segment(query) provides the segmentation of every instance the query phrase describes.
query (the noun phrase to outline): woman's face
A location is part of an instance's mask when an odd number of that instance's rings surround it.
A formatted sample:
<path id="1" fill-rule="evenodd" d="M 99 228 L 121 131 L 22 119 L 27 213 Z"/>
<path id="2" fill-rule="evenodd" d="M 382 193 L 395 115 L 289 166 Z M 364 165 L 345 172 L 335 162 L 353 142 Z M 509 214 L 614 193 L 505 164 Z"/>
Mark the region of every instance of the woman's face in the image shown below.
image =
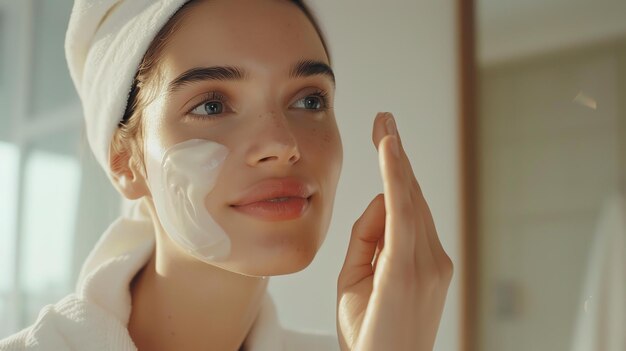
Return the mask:
<path id="1" fill-rule="evenodd" d="M 207 194 L 203 196 L 204 206 L 214 222 L 230 240 L 229 257 L 216 264 L 223 268 L 248 275 L 259 276 L 279 275 L 298 271 L 309 265 L 325 238 L 331 217 L 336 189 L 343 159 L 342 145 L 333 110 L 335 89 L 333 75 L 323 68 L 329 64 L 322 42 L 312 24 L 298 7 L 286 0 L 278 1 L 215 0 L 201 2 L 187 13 L 161 54 L 161 76 L 157 97 L 144 111 L 144 152 L 147 169 L 147 181 L 161 177 L 163 155 L 177 145 L 193 144 L 193 140 L 207 141 L 224 147 L 223 159 Z M 233 207 L 258 183 L 266 179 L 292 177 L 304 183 L 313 193 L 301 216 L 284 219 L 256 216 Z M 241 76 L 214 69 L 220 66 L 237 67 Z M 154 184 L 150 184 L 150 199 L 157 201 Z M 174 242 L 167 240 L 162 244 L 174 247 Z M 203 184 L 193 184 L 194 189 L 202 189 Z M 203 179 L 200 175 L 195 181 L 202 183 Z M 195 162 L 193 156 L 185 162 Z"/>

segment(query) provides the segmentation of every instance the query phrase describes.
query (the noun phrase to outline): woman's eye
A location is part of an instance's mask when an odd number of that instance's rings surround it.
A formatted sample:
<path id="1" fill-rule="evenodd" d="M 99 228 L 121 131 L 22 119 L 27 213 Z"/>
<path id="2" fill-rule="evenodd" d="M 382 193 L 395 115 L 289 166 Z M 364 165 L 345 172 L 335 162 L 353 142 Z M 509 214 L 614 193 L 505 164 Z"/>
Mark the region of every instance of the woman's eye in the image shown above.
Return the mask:
<path id="1" fill-rule="evenodd" d="M 320 91 L 313 94 L 307 96 L 297 101 L 295 105 L 298 108 L 302 108 L 312 110 L 323 110 L 327 108 L 326 92 Z"/>
<path id="2" fill-rule="evenodd" d="M 304 107 L 304 108 L 311 109 L 315 109 L 315 110 L 321 107 L 322 103 L 318 97 L 312 96 L 308 96 L 303 99 L 302 99 Z"/>
<path id="3" fill-rule="evenodd" d="M 213 92 L 209 92 L 203 95 L 200 103 L 196 105 L 191 109 L 187 111 L 186 115 L 192 118 L 206 119 L 207 118 L 216 118 L 224 112 L 224 106 L 227 101 L 227 97 L 218 92 L 214 91 Z"/>
<path id="4" fill-rule="evenodd" d="M 209 101 L 201 104 L 196 107 L 192 110 L 190 112 L 191 114 L 198 115 L 208 115 L 219 114 L 223 112 L 223 103 L 218 101 Z"/>
<path id="5" fill-rule="evenodd" d="M 217 118 L 226 111 L 224 105 L 227 101 L 225 96 L 217 92 L 211 92 L 204 95 L 201 102 L 185 114 L 191 118 L 197 118 L 201 119 L 212 118 Z M 296 102 L 294 106 L 296 108 L 314 111 L 322 111 L 328 109 L 327 92 L 320 90 L 308 95 Z"/>

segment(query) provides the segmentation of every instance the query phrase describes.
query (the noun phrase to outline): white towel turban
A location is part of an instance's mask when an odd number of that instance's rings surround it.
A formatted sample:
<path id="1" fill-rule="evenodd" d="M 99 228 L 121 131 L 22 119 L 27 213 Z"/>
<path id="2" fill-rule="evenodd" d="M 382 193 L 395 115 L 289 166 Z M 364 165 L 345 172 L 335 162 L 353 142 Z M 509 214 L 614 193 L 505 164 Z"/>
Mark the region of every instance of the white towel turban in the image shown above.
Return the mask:
<path id="1" fill-rule="evenodd" d="M 81 100 L 86 124 L 87 138 L 97 160 L 110 177 L 109 158 L 109 146 L 118 124 L 122 120 L 130 90 L 139 65 L 151 42 L 159 31 L 181 6 L 189 0 L 75 0 L 69 23 L 65 41 L 65 52 L 70 74 Z"/>

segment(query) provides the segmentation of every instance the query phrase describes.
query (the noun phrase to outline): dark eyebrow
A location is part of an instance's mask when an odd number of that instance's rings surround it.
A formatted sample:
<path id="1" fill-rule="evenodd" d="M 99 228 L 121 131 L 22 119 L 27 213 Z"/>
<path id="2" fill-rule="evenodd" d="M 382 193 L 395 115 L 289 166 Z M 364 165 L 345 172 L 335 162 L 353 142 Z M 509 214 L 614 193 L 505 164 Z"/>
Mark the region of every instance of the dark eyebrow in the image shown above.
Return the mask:
<path id="1" fill-rule="evenodd" d="M 228 66 L 214 66 L 210 67 L 197 67 L 186 71 L 168 84 L 168 93 L 173 93 L 185 85 L 195 82 L 209 80 L 220 80 L 224 81 L 231 80 L 243 80 L 247 79 L 246 72 L 242 69 L 238 67 Z"/>
<path id="2" fill-rule="evenodd" d="M 168 93 L 174 93 L 185 85 L 200 81 L 210 80 L 227 81 L 231 81 L 244 80 L 248 79 L 248 75 L 246 71 L 240 67 L 230 66 L 213 66 L 209 67 L 198 67 L 190 69 L 184 72 L 168 84 Z M 330 79 L 335 87 L 335 77 L 331 68 L 325 62 L 310 60 L 301 60 L 291 67 L 289 74 L 289 78 L 295 78 L 312 76 L 317 75 L 325 75 Z"/>
<path id="3" fill-rule="evenodd" d="M 289 76 L 291 78 L 306 77 L 316 75 L 324 75 L 328 77 L 332 82 L 335 87 L 335 76 L 333 70 L 325 63 L 320 61 L 308 60 L 301 60 L 294 65 L 290 71 Z"/>

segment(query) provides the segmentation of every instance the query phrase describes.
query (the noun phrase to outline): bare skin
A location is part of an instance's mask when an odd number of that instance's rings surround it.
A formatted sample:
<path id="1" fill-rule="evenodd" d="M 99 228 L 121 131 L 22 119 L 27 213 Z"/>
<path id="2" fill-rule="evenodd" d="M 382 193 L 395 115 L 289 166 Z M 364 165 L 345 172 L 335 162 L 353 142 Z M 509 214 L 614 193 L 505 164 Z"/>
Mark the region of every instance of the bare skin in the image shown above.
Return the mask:
<path id="1" fill-rule="evenodd" d="M 133 306 L 128 328 L 132 338 L 139 350 L 239 350 L 257 314 L 269 280 L 237 274 L 199 261 L 191 261 L 184 265 L 177 261 L 162 260 L 158 263 L 156 258 L 172 255 L 181 255 L 178 253 L 159 252 L 154 254 L 146 266 L 135 278 L 131 287 Z M 159 244 L 157 250 L 168 251 L 172 246 Z M 169 240 L 162 237 L 157 240 Z"/>
<path id="2" fill-rule="evenodd" d="M 140 167 L 131 162 L 129 155 L 111 155 L 112 168 L 119 171 L 114 176 L 118 190 L 129 199 L 147 197 L 156 233 L 156 250 L 131 287 L 132 307 L 128 330 L 139 350 L 237 350 L 244 341 L 257 314 L 269 280 L 262 277 L 294 273 L 308 267 L 324 241 L 331 218 L 336 189 L 343 159 L 342 145 L 333 110 L 334 82 L 328 75 L 290 76 L 291 68 L 302 59 L 330 64 L 323 45 L 313 26 L 299 8 L 286 1 L 212 0 L 199 2 L 182 20 L 181 25 L 169 40 L 162 53 L 160 70 L 163 82 L 157 88 L 155 100 L 146 108 L 142 117 L 144 158 L 156 146 L 161 150 L 190 139 L 206 139 L 225 145 L 230 152 L 216 181 L 216 186 L 206 198 L 205 205 L 215 220 L 228 234 L 232 242 L 232 257 L 218 265 L 201 262 L 179 249 L 163 229 L 156 213 L 147 180 L 151 175 L 144 175 Z M 295 176 L 312 185 L 315 190 L 308 213 L 297 220 L 267 222 L 240 213 L 229 206 L 251 186 L 266 178 Z M 184 85 L 172 92 L 167 89 L 168 84 L 191 68 L 235 65 L 248 72 L 245 80 L 199 80 Z M 201 108 L 207 93 L 219 92 L 227 101 L 210 100 L 220 105 L 222 112 L 209 114 Z M 322 102 L 313 94 L 320 90 L 327 91 L 328 109 L 305 107 L 305 98 Z"/>
<path id="3" fill-rule="evenodd" d="M 133 306 L 128 327 L 132 339 L 140 350 L 239 350 L 257 314 L 269 280 L 262 277 L 296 272 L 308 267 L 323 242 L 330 222 L 335 194 L 343 158 L 342 144 L 332 108 L 335 88 L 328 76 L 320 75 L 294 78 L 287 75 L 294 63 L 304 60 L 328 63 L 328 57 L 313 26 L 299 9 L 285 1 L 214 0 L 201 2 L 185 19 L 164 50 L 161 71 L 164 83 L 158 87 L 157 98 L 146 109 L 144 115 L 144 151 L 156 145 L 163 149 L 189 139 L 212 140 L 228 147 L 230 152 L 215 186 L 204 204 L 215 219 L 231 237 L 233 245 L 232 259 L 217 265 L 197 261 L 178 248 L 164 231 L 155 212 L 146 175 L 125 155 L 111 155 L 115 186 L 128 199 L 148 198 L 156 235 L 156 250 L 146 266 L 138 274 L 131 287 Z M 341 350 L 432 350 L 452 272 L 452 264 L 440 245 L 427 205 L 422 196 L 405 153 L 400 147 L 400 158 L 392 158 L 389 147 L 392 137 L 384 137 L 383 116 L 379 114 L 374 123 L 373 140 L 379 151 L 386 198 L 377 196 L 354 226 L 346 260 L 338 280 L 337 327 Z M 244 189 L 264 178 L 298 175 L 315 186 L 317 197 L 313 197 L 310 214 L 296 221 L 264 222 L 236 213 L 229 206 Z M 217 65 L 237 66 L 246 69 L 249 79 L 244 81 L 195 81 L 170 94 L 165 85 L 190 69 Z M 202 104 L 204 95 L 215 90 L 228 98 L 218 118 L 190 118 L 187 112 Z M 329 108 L 320 111 L 303 109 L 301 101 L 320 89 L 328 92 Z M 380 251 L 372 265 L 377 246 Z"/>
<path id="4" fill-rule="evenodd" d="M 433 349 L 448 289 L 453 273 L 453 264 L 441 246 L 430 211 L 421 191 L 401 142 L 391 114 L 378 114 L 375 120 L 372 139 L 379 153 L 379 162 L 385 192 L 375 197 L 362 215 L 354 224 L 346 258 L 338 279 L 337 314 L 337 329 L 342 350 L 372 351 L 376 350 L 429 351 Z M 397 140 L 397 152 L 392 151 Z M 391 125 L 386 129 L 388 120 Z"/>

